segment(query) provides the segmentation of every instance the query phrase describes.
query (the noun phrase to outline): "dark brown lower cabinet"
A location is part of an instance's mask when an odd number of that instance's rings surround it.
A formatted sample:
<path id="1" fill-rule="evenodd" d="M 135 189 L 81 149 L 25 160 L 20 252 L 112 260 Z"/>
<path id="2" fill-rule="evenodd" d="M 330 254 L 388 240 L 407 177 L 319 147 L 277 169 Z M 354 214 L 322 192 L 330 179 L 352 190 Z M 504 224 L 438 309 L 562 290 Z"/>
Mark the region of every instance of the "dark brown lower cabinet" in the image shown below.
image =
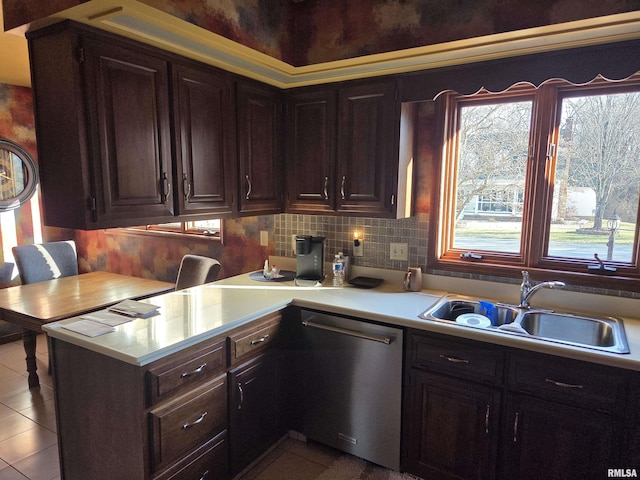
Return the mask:
<path id="1" fill-rule="evenodd" d="M 619 457 L 622 450 L 623 434 L 623 426 L 621 420 L 613 416 L 595 411 L 550 402 L 522 395 L 512 395 L 507 402 L 505 421 L 505 434 L 501 450 L 503 471 L 502 478 L 512 478 L 537 480 L 541 478 L 558 479 L 600 479 L 607 478 L 607 469 L 616 468 L 620 465 Z"/>
<path id="2" fill-rule="evenodd" d="M 450 379 L 443 376 L 414 371 L 410 377 L 409 395 L 411 420 L 408 424 L 407 440 L 408 460 L 406 467 L 410 472 L 423 478 L 454 479 L 484 479 L 493 478 L 498 436 L 500 405 L 500 390 L 493 388 L 458 380 Z"/>
<path id="3" fill-rule="evenodd" d="M 638 422 L 634 397 L 635 373 L 623 369 L 424 332 L 409 330 L 408 335 L 407 364 L 408 372 L 405 377 L 405 406 L 403 416 L 403 470 L 424 478 L 451 479 L 599 479 L 607 477 L 609 469 L 637 467 Z M 495 365 L 490 370 L 482 367 L 492 355 Z"/>
<path id="4" fill-rule="evenodd" d="M 280 375 L 281 355 L 277 350 L 272 350 L 249 361 L 229 371 L 229 406 L 230 456 L 231 474 L 236 475 L 262 454 L 286 433 L 281 417 L 280 400 Z"/>

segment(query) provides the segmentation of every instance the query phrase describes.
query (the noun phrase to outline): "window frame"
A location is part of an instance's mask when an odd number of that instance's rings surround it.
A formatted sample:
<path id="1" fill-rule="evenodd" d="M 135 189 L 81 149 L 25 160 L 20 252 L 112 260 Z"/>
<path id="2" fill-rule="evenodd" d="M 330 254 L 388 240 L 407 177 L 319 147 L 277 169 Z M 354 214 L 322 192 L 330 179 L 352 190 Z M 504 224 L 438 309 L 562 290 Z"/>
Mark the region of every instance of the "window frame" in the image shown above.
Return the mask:
<path id="1" fill-rule="evenodd" d="M 197 221 L 185 221 L 173 222 L 166 224 L 152 224 L 127 228 L 122 230 L 135 235 L 152 236 L 168 238 L 208 241 L 220 242 L 224 246 L 224 223 L 223 219 L 219 219 L 220 223 L 219 231 L 215 233 L 207 233 L 205 230 L 197 228 L 192 225 Z M 179 227 L 173 227 L 168 225 L 179 224 Z"/>
<path id="2" fill-rule="evenodd" d="M 427 262 L 428 268 L 484 275 L 518 277 L 523 269 L 535 272 L 538 279 L 562 279 L 575 284 L 590 286 L 602 286 L 602 274 L 589 271 L 587 265 L 597 263 L 593 260 L 552 257 L 546 254 L 549 240 L 558 149 L 550 150 L 550 144 L 559 145 L 562 100 L 567 97 L 601 93 L 621 93 L 625 91 L 640 91 L 640 73 L 621 81 L 609 81 L 601 77 L 583 85 L 575 85 L 563 80 L 551 80 L 538 87 L 528 84 L 517 84 L 499 94 L 482 90 L 472 95 L 465 95 L 450 91 L 444 92 L 436 98 L 436 123 L 441 153 L 435 156 L 434 177 L 430 223 L 436 227 L 430 229 Z M 456 188 L 457 182 L 456 174 L 459 138 L 460 106 L 487 102 L 514 101 L 529 96 L 533 97 L 533 107 L 527 164 L 520 253 L 481 251 L 472 251 L 482 255 L 482 259 L 460 257 L 469 249 L 453 248 Z M 640 284 L 640 210 L 636 222 L 635 241 L 631 264 L 625 262 L 607 261 L 606 264 L 616 266 L 617 272 L 607 275 L 608 288 L 637 289 Z"/>

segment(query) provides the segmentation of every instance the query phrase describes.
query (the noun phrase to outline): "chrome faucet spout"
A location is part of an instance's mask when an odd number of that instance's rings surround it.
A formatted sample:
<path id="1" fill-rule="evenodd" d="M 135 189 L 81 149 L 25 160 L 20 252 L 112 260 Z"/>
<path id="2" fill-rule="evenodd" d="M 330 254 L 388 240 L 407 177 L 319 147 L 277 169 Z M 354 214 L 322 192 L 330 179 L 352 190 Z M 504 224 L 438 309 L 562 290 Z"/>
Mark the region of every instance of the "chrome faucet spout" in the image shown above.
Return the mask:
<path id="1" fill-rule="evenodd" d="M 532 286 L 530 282 L 528 271 L 522 271 L 523 280 L 521 286 L 521 298 L 519 307 L 528 309 L 531 308 L 530 301 L 534 294 L 541 289 L 546 288 L 552 289 L 557 288 L 563 288 L 566 283 L 559 281 L 545 281 Z"/>

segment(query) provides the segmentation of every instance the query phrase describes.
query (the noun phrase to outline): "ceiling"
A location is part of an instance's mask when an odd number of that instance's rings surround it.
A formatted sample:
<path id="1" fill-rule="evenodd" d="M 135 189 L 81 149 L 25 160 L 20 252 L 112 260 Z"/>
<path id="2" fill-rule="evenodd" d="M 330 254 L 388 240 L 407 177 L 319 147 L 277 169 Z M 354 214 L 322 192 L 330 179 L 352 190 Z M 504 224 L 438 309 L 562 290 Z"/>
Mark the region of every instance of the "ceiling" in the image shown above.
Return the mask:
<path id="1" fill-rule="evenodd" d="M 625 13 L 450 42 L 349 59 L 296 67 L 186 22 L 137 1 L 109 0 L 92 0 L 42 20 L 46 23 L 70 19 L 127 37 L 282 88 L 286 88 L 381 75 L 400 73 L 568 48 L 640 38 L 640 11 Z M 8 33 L 0 33 L 0 83 L 30 86 L 27 43 L 20 28 Z M 2 4 L 0 0 L 0 22 L 2 18 Z"/>

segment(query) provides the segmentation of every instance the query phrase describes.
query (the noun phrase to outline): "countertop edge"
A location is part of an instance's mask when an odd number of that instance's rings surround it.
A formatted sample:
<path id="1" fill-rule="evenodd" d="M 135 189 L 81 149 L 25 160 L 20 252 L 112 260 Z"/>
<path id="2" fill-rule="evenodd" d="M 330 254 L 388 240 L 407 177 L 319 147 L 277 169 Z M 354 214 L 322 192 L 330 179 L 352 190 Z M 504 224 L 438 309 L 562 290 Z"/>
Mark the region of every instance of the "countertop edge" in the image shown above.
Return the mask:
<path id="1" fill-rule="evenodd" d="M 375 289 L 365 290 L 348 287 L 339 288 L 323 287 L 308 289 L 286 288 L 279 291 L 280 285 L 272 285 L 273 300 L 270 293 L 267 304 L 247 314 L 228 320 L 221 326 L 179 340 L 174 343 L 144 354 L 132 355 L 101 344 L 99 340 L 81 335 L 62 328 L 63 323 L 75 320 L 74 318 L 42 326 L 48 335 L 134 365 L 143 366 L 201 342 L 224 334 L 236 328 L 241 327 L 261 317 L 290 306 L 320 310 L 329 314 L 346 315 L 384 323 L 478 341 L 526 351 L 532 351 L 640 372 L 640 349 L 634 354 L 621 354 L 602 352 L 593 349 L 571 346 L 544 340 L 465 326 L 420 319 L 417 315 L 427 309 L 448 292 L 438 291 L 405 292 L 392 285 L 385 285 Z M 250 289 L 254 284 L 246 282 L 247 273 L 195 289 L 219 289 L 234 292 Z M 634 343 L 637 348 L 640 343 L 640 321 L 636 319 L 623 319 L 625 326 L 632 325 Z M 390 307 L 383 311 L 376 311 L 376 302 L 382 299 L 388 304 L 403 303 L 396 308 Z"/>

